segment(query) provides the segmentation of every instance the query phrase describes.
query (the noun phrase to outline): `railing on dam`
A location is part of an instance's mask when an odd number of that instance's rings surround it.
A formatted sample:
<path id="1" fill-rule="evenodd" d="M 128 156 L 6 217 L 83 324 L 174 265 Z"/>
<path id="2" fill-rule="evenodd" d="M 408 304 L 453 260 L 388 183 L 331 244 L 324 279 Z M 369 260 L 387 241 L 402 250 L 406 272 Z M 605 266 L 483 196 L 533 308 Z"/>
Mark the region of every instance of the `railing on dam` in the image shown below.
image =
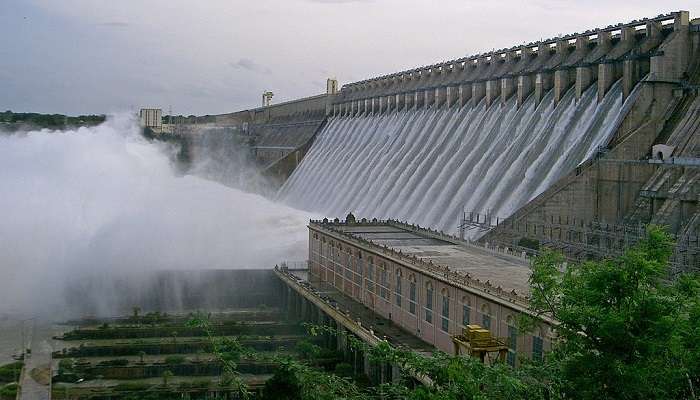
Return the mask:
<path id="1" fill-rule="evenodd" d="M 688 11 L 680 11 L 550 39 L 439 63 L 369 79 L 345 85 L 334 101 L 333 115 L 353 115 L 381 113 L 387 111 L 423 107 L 475 104 L 485 98 L 488 105 L 499 97 L 503 101 L 517 94 L 519 106 L 531 94 L 541 99 L 548 90 L 554 89 L 557 102 L 569 88 L 575 85 L 577 97 L 590 85 L 597 83 L 600 100 L 616 80 L 623 78 L 625 98 L 636 84 L 646 75 L 648 80 L 675 82 L 680 81 L 687 68 L 687 40 L 691 30 Z"/>

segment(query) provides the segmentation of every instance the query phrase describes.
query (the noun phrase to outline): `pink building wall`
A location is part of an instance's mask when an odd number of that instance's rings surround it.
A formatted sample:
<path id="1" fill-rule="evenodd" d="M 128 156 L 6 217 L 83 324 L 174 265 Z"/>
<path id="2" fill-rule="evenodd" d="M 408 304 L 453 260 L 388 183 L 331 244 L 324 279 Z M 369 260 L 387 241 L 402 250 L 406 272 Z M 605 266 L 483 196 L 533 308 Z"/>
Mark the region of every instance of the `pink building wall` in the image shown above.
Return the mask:
<path id="1" fill-rule="evenodd" d="M 418 266 L 401 264 L 384 257 L 378 249 L 373 251 L 372 246 L 360 245 L 315 227 L 309 230 L 309 264 L 311 280 L 315 279 L 331 284 L 337 289 L 408 331 L 445 352 L 455 354 L 451 336 L 461 333 L 465 323 L 477 324 L 485 327 L 490 320 L 489 328 L 494 336 L 507 339 L 513 331 L 518 311 L 502 303 L 489 299 L 487 295 L 480 295 L 477 289 L 469 291 L 421 272 Z M 544 352 L 551 347 L 551 330 L 544 324 L 533 334 L 516 334 L 515 349 L 510 352 L 509 362 L 517 364 L 515 353 L 529 357 L 533 356 L 533 343 L 536 339 Z M 443 317 L 443 297 L 447 298 L 447 317 Z M 428 294 L 432 288 L 432 310 L 428 308 Z M 411 301 L 411 283 L 415 284 L 415 301 Z M 467 307 L 468 321 L 464 321 L 464 306 Z M 448 323 L 444 331 L 443 318 Z M 410 304 L 415 303 L 415 313 Z M 401 296 L 397 304 L 397 294 Z"/>

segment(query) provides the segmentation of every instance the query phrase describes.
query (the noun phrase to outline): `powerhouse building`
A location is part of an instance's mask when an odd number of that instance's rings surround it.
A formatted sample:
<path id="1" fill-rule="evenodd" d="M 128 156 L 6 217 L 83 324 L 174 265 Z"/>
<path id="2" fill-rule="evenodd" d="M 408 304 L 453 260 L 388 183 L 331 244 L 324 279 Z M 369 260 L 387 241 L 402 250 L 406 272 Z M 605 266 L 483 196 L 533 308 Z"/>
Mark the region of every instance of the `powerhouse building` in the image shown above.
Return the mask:
<path id="1" fill-rule="evenodd" d="M 304 276 L 317 292 L 343 297 L 386 319 L 406 332 L 444 352 L 455 354 L 457 349 L 453 338 L 462 334 L 467 325 L 481 325 L 508 346 L 507 362 L 515 366 L 520 355 L 538 359 L 551 345 L 553 321 L 546 319 L 532 332 L 518 332 L 517 319 L 520 313 L 529 313 L 527 296 L 528 292 L 529 262 L 527 256 L 507 248 L 493 248 L 473 244 L 445 234 L 392 220 L 380 221 L 357 220 L 350 214 L 346 221 L 335 220 L 311 221 L 309 225 L 309 273 Z"/>

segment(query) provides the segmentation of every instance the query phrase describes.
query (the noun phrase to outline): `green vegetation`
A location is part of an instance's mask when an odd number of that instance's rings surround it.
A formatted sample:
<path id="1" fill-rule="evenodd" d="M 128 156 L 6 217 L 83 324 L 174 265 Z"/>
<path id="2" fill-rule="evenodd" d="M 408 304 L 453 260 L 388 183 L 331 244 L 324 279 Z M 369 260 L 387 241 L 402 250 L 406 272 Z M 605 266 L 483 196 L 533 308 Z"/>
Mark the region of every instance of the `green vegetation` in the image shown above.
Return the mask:
<path id="1" fill-rule="evenodd" d="M 105 122 L 105 115 L 82 115 L 73 117 L 60 114 L 19 113 L 14 113 L 8 109 L 7 111 L 0 113 L 0 129 L 5 125 L 11 125 L 8 130 L 14 130 L 14 127 L 18 127 L 22 125 L 26 125 L 37 128 L 45 128 L 58 130 L 72 127 L 87 126 L 93 126 Z"/>
<path id="2" fill-rule="evenodd" d="M 97 364 L 102 367 L 102 366 L 106 367 L 113 366 L 127 366 L 130 362 L 126 359 L 112 359 L 108 360 L 102 361 Z"/>
<path id="3" fill-rule="evenodd" d="M 697 399 L 700 383 L 700 280 L 697 275 L 685 275 L 668 280 L 668 265 L 673 245 L 668 235 L 658 227 L 650 227 L 647 239 L 618 258 L 564 267 L 564 258 L 557 253 L 545 252 L 534 261 L 531 279 L 531 305 L 534 315 L 553 317 L 560 323 L 557 327 L 558 338 L 551 351 L 540 361 L 522 360 L 520 368 L 514 369 L 503 363 L 486 365 L 473 358 L 457 357 L 438 352 L 429 357 L 382 343 L 372 348 L 352 336 L 347 338 L 351 348 L 368 356 L 373 365 L 399 365 L 402 371 L 399 381 L 367 388 L 353 379 L 350 365 L 339 363 L 333 371 L 327 371 L 309 362 L 279 355 L 267 356 L 245 348 L 234 338 L 216 338 L 209 334 L 215 353 L 224 364 L 229 379 L 239 385 L 238 395 L 242 398 L 251 396 L 239 375 L 236 364 L 242 355 L 276 363 L 277 369 L 264 388 L 264 398 L 285 399 L 402 399 L 429 400 L 596 399 Z M 300 343 L 296 349 L 307 359 L 320 354 L 311 343 Z M 324 326 L 310 326 L 311 336 L 335 334 L 332 329 Z M 523 318 L 520 325 L 521 332 L 533 326 L 535 318 Z M 210 332 L 206 319 L 194 318 L 192 324 Z M 416 384 L 415 377 L 431 384 Z"/>
<path id="4" fill-rule="evenodd" d="M 13 400 L 16 398 L 19 387 L 19 380 L 23 366 L 23 362 L 14 362 L 12 363 L 0 366 L 0 400 Z"/>
<path id="5" fill-rule="evenodd" d="M 71 372 L 75 371 L 74 370 L 75 363 L 73 359 L 67 358 L 69 359 L 61 359 L 58 364 L 59 372 L 60 373 Z"/>
<path id="6" fill-rule="evenodd" d="M 170 355 L 172 356 L 167 356 L 164 360 L 166 364 L 182 364 L 186 362 L 186 358 L 184 356 L 178 355 Z"/>
<path id="7" fill-rule="evenodd" d="M 164 324 L 152 326 L 147 325 L 131 326 L 113 326 L 105 323 L 96 329 L 79 329 L 68 332 L 63 335 L 64 340 L 118 339 L 159 338 L 169 337 L 172 344 L 178 345 L 178 337 L 186 337 L 207 336 L 207 332 L 197 327 L 187 327 L 180 324 Z M 304 331 L 297 324 L 273 323 L 275 324 L 254 322 L 244 323 L 237 321 L 226 321 L 217 323 L 211 325 L 212 334 L 221 335 L 280 335 L 300 334 Z"/>
<path id="8" fill-rule="evenodd" d="M 10 383 L 0 387 L 0 399 L 13 399 L 13 400 L 17 397 L 17 393 L 20 386 L 16 383 Z"/>
<path id="9" fill-rule="evenodd" d="M 0 367 L 0 384 L 5 384 L 9 383 L 18 382 L 21 371 L 23 366 L 23 362 L 19 361 L 15 362 L 1 366 Z"/>
<path id="10" fill-rule="evenodd" d="M 700 282 L 697 275 L 685 275 L 668 282 L 668 262 L 672 252 L 673 244 L 668 235 L 658 227 L 650 227 L 647 240 L 628 250 L 621 258 L 571 266 L 561 273 L 559 267 L 563 261 L 562 255 L 546 253 L 535 261 L 531 279 L 532 293 L 531 306 L 540 313 L 552 315 L 560 323 L 556 331 L 561 339 L 548 360 L 552 391 L 560 397 L 583 399 L 675 399 L 696 398 L 700 384 Z"/>
<path id="11" fill-rule="evenodd" d="M 162 372 L 163 386 L 168 386 L 168 382 L 170 378 L 174 375 L 172 371 L 168 370 L 166 370 Z"/>

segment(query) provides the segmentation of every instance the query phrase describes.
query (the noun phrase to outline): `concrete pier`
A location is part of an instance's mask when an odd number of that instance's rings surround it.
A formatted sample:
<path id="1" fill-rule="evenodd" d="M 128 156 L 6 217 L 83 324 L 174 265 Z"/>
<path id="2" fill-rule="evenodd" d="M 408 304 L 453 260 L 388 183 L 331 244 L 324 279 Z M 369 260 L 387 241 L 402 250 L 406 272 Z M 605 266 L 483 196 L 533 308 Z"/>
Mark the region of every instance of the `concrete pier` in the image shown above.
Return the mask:
<path id="1" fill-rule="evenodd" d="M 514 78 L 511 77 L 501 78 L 501 102 L 504 103 L 515 93 L 516 89 Z"/>
<path id="2" fill-rule="evenodd" d="M 429 108 L 435 104 L 435 97 L 436 91 L 434 90 L 428 89 L 423 92 L 424 94 L 424 106 L 426 109 Z"/>
<path id="3" fill-rule="evenodd" d="M 414 109 L 418 109 L 424 106 L 425 102 L 425 94 L 420 90 L 414 92 Z"/>
<path id="4" fill-rule="evenodd" d="M 445 88 L 446 98 L 446 103 L 447 107 L 450 107 L 456 104 L 459 104 L 459 87 L 455 86 L 448 86 Z"/>
<path id="5" fill-rule="evenodd" d="M 498 98 L 500 94 L 500 81 L 496 80 L 490 80 L 486 82 L 486 101 L 488 107 L 494 102 L 494 100 Z"/>
<path id="6" fill-rule="evenodd" d="M 436 107 L 440 107 L 444 105 L 446 102 L 447 95 L 447 91 L 448 87 L 439 87 L 435 89 L 434 96 L 434 102 Z"/>
<path id="7" fill-rule="evenodd" d="M 590 87 L 593 82 L 597 79 L 597 70 L 590 67 L 577 67 L 576 70 L 575 91 L 576 99 L 580 99 L 584 91 Z"/>
<path id="8" fill-rule="evenodd" d="M 470 103 L 470 101 L 472 97 L 472 85 L 470 84 L 463 84 L 459 86 L 458 90 L 459 102 L 459 106 L 462 107 Z"/>
<path id="9" fill-rule="evenodd" d="M 689 17 L 688 12 L 677 12 L 654 17 L 539 41 L 417 68 L 350 84 L 343 87 L 336 101 L 342 103 L 389 96 L 400 96 L 383 104 L 351 104 L 349 114 L 380 112 L 409 108 L 462 106 L 479 103 L 483 98 L 489 106 L 498 97 L 503 103 L 516 94 L 518 107 L 522 105 L 530 95 L 535 95 L 538 103 L 552 88 L 555 101 L 559 102 L 569 90 L 574 90 L 578 99 L 591 85 L 596 84 L 600 100 L 616 80 L 623 78 L 623 95 L 628 96 L 634 86 L 648 73 L 648 81 L 679 82 L 687 71 L 690 58 Z M 342 108 L 332 112 L 345 114 Z"/>
<path id="10" fill-rule="evenodd" d="M 567 69 L 563 69 L 555 71 L 554 78 L 554 95 L 555 103 L 559 103 L 559 102 L 575 81 L 575 78 L 571 79 L 571 70 Z"/>
<path id="11" fill-rule="evenodd" d="M 482 81 L 478 82 L 474 82 L 472 85 L 472 102 L 475 106 L 477 104 L 485 97 L 486 93 L 486 83 L 485 81 Z"/>
<path id="12" fill-rule="evenodd" d="M 518 107 L 522 106 L 522 105 L 532 92 L 534 86 L 532 77 L 528 75 L 522 75 L 517 77 L 517 103 Z"/>
<path id="13" fill-rule="evenodd" d="M 539 104 L 542 100 L 547 92 L 552 88 L 552 73 L 548 72 L 541 72 L 536 75 L 534 93 L 536 101 L 536 104 Z"/>
<path id="14" fill-rule="evenodd" d="M 414 100 L 415 98 L 415 93 L 406 93 L 404 96 L 404 108 L 407 110 L 413 108 L 414 104 L 415 104 Z"/>
<path id="15" fill-rule="evenodd" d="M 598 97 L 599 103 L 603 99 L 608 90 L 619 77 L 619 69 L 615 63 L 609 62 L 610 63 L 598 64 Z"/>
<path id="16" fill-rule="evenodd" d="M 399 111 L 403 109 L 405 105 L 404 106 L 405 95 L 402 95 L 398 94 L 394 96 L 394 109 L 397 111 Z"/>

